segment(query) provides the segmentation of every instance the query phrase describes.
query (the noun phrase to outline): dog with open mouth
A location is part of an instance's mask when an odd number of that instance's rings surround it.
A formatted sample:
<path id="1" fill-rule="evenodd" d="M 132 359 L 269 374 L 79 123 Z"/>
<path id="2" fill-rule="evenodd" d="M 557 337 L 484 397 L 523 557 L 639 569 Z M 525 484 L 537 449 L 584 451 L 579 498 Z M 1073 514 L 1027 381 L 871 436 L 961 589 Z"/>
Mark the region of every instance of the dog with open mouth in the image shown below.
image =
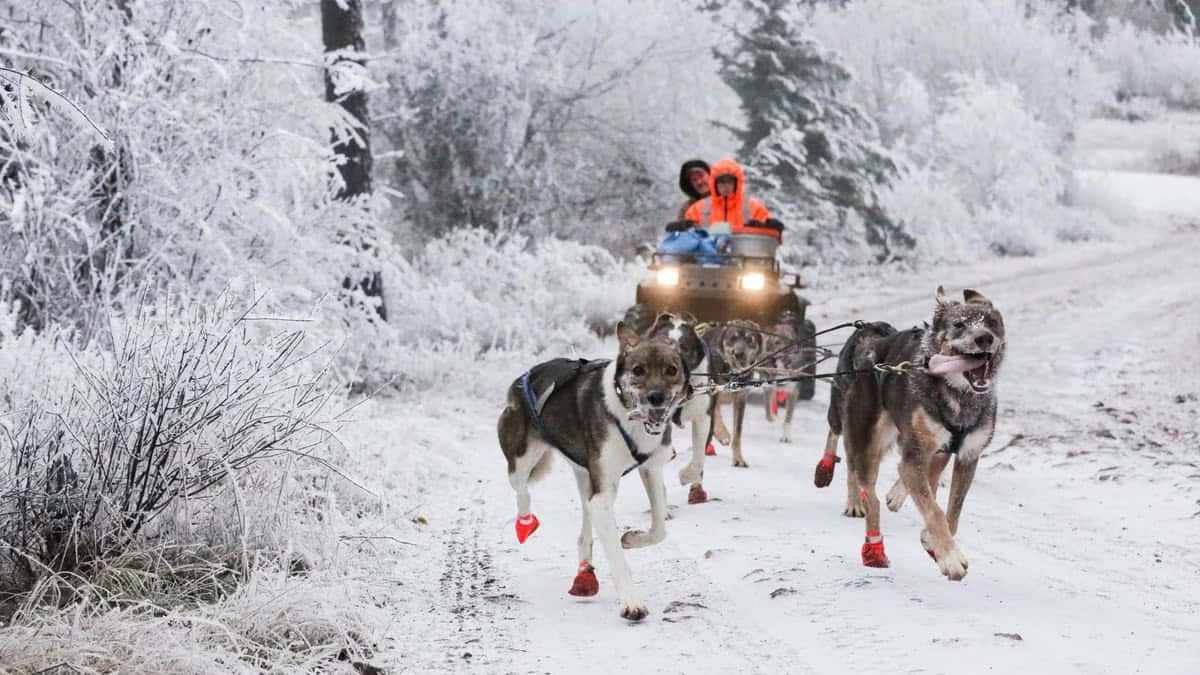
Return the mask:
<path id="1" fill-rule="evenodd" d="M 882 454 L 895 442 L 900 452 L 899 479 L 888 493 L 888 506 L 895 512 L 910 494 L 925 523 L 920 540 L 946 578 L 960 581 L 967 573 L 967 560 L 955 542 L 961 512 L 981 454 L 993 437 L 997 408 L 996 377 L 1003 360 L 1006 339 L 1002 315 L 989 299 L 974 290 L 963 290 L 963 301 L 950 299 L 939 286 L 932 321 L 928 327 L 899 331 L 882 322 L 861 325 L 846 343 L 839 359 L 839 370 L 863 370 L 836 383 L 829 411 L 830 434 L 822 464 L 828 461 L 831 449 L 836 453 L 837 429 L 844 435 L 845 454 L 866 522 L 866 541 L 861 549 L 864 566 L 888 567 L 880 526 L 880 505 L 875 488 Z M 954 462 L 947 510 L 943 511 L 936 501 L 939 478 L 952 457 Z M 899 373 L 869 372 L 878 364 L 899 364 L 907 362 L 919 368 Z M 820 485 L 823 471 L 819 463 L 816 482 Z"/>
<path id="2" fill-rule="evenodd" d="M 622 322 L 617 325 L 619 352 L 616 359 L 592 361 L 557 359 L 536 365 L 512 383 L 498 423 L 498 440 L 507 462 L 509 480 L 517 496 L 516 536 L 522 544 L 540 525 L 531 510 L 528 485 L 545 475 L 556 452 L 568 458 L 574 473 L 582 504 L 582 526 L 578 541 L 579 568 L 568 594 L 589 597 L 599 592 L 593 565 L 593 531 L 600 541 L 612 571 L 622 617 L 637 622 L 647 615 L 646 605 L 637 599 L 623 549 L 648 546 L 664 540 L 667 511 L 663 466 L 671 457 L 670 423 L 674 412 L 684 398 L 689 371 L 676 345 L 668 340 L 645 338 Z M 620 478 L 635 469 L 639 472 L 651 505 L 651 524 L 648 531 L 632 530 L 619 535 L 613 509 Z"/>

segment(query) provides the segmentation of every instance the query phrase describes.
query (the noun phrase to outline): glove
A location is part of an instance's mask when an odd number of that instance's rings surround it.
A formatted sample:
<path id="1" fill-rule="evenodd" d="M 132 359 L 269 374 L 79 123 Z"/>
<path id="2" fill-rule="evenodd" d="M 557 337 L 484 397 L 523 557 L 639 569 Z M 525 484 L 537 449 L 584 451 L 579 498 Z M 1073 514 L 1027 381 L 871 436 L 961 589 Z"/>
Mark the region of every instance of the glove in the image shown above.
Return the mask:
<path id="1" fill-rule="evenodd" d="M 768 218 L 764 225 L 768 228 L 773 229 L 778 231 L 782 231 L 786 228 L 783 223 L 777 219 L 773 218 Z"/>
<path id="2" fill-rule="evenodd" d="M 681 232 L 689 229 L 694 225 L 689 221 L 682 220 L 670 222 L 666 225 L 665 230 L 670 233 Z"/>

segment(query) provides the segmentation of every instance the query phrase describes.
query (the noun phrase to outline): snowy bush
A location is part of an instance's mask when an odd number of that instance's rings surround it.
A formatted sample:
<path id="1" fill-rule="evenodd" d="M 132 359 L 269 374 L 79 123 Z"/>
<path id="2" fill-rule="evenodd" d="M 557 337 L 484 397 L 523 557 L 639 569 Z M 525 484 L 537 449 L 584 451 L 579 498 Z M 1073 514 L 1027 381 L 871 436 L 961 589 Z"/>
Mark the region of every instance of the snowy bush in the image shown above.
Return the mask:
<path id="1" fill-rule="evenodd" d="M 948 2 L 914 3 L 903 0 L 852 0 L 846 4 L 832 3 L 819 5 L 811 17 L 811 29 L 816 38 L 837 51 L 855 75 L 851 89 L 856 101 L 880 123 L 885 139 L 897 143 L 918 135 L 931 114 L 959 89 L 958 74 L 975 74 L 991 83 L 1007 82 L 1017 86 L 1030 114 L 1045 126 L 1056 144 L 1071 135 L 1077 125 L 1087 118 L 1098 102 L 1110 98 L 1111 82 L 1095 65 L 1088 51 L 1087 18 L 1061 13 L 1054 7 L 1011 0 L 953 0 Z"/>
<path id="2" fill-rule="evenodd" d="M 1065 195 L 1067 170 L 1065 157 L 1053 152 L 1050 131 L 1027 110 L 1017 86 L 1009 84 L 991 85 L 980 77 L 956 77 L 957 88 L 926 133 L 914 141 L 911 166 L 883 197 L 888 209 L 904 222 L 908 231 L 917 239 L 919 256 L 933 258 L 952 258 L 989 251 L 1007 255 L 1034 254 L 1062 238 L 1076 239 L 1099 235 L 1100 229 L 1080 229 L 1080 219 L 1072 219 L 1070 228 L 1062 224 L 1065 210 L 1059 205 Z"/>
<path id="3" fill-rule="evenodd" d="M 535 241 L 525 235 L 494 233 L 479 229 L 460 229 L 432 242 L 411 262 L 387 271 L 388 305 L 396 308 L 398 320 L 378 330 L 387 331 L 385 352 L 370 360 L 395 377 L 392 383 L 403 388 L 424 387 L 440 383 L 478 383 L 480 377 L 494 377 L 505 385 L 517 374 L 510 370 L 540 354 L 556 356 L 593 350 L 598 346 L 597 328 L 611 325 L 633 301 L 637 272 L 632 264 L 623 264 L 602 248 L 549 237 Z"/>
<path id="4" fill-rule="evenodd" d="M 1188 108 L 1200 108 L 1200 38 L 1177 32 L 1160 33 L 1142 29 L 1130 24 L 1113 19 L 1107 22 L 1103 36 L 1095 42 L 1096 58 L 1102 68 L 1117 75 L 1117 95 L 1122 99 L 1145 97 L 1160 99 L 1173 106 Z"/>
<path id="5" fill-rule="evenodd" d="M 316 423 L 329 397 L 308 366 L 303 334 L 293 330 L 264 335 L 262 326 L 249 326 L 245 311 L 226 298 L 211 310 L 193 309 L 178 313 L 166 303 L 144 310 L 127 322 L 115 317 L 102 337 L 81 350 L 73 346 L 70 333 L 56 329 L 47 333 L 15 332 L 13 311 L 6 312 L 0 350 L 3 452 L 0 458 L 0 538 L 4 545 L 2 570 L 5 588 L 26 590 L 45 573 L 86 571 L 154 541 L 210 546 L 256 542 L 271 526 L 260 521 L 255 532 L 246 529 L 252 510 L 240 493 L 251 488 L 281 497 L 291 492 L 294 471 L 255 470 L 255 465 L 270 460 L 326 457 L 329 434 Z M 232 526 L 233 537 L 190 534 L 178 538 L 171 521 L 184 512 L 184 525 Z M 234 510 L 243 512 L 230 522 Z"/>
<path id="6" fill-rule="evenodd" d="M 18 136 L 11 128 L 0 134 L 0 235 L 6 244 L 0 252 L 0 270 L 31 325 L 42 327 L 57 321 L 79 326 L 85 337 L 98 329 L 106 313 L 146 293 L 183 295 L 205 303 L 218 295 L 235 275 L 247 278 L 297 307 L 311 304 L 313 297 L 339 290 L 344 276 L 370 264 L 370 253 L 358 243 L 375 241 L 369 204 L 338 202 L 329 135 L 351 133 L 344 111 L 323 101 L 318 39 L 312 20 L 291 14 L 296 2 L 243 4 L 234 11 L 218 0 L 178 3 L 60 3 L 38 0 L 10 7 L 3 37 L 19 68 L 32 72 L 79 105 L 113 140 L 109 147 L 97 142 L 95 134 L 54 110 L 34 109 L 32 124 Z"/>

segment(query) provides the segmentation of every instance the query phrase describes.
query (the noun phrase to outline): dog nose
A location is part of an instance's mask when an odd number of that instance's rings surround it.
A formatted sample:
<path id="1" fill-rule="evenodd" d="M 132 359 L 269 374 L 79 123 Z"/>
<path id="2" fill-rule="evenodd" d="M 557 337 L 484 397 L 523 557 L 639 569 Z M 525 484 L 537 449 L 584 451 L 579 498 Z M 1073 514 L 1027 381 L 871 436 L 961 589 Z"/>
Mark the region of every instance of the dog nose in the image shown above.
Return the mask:
<path id="1" fill-rule="evenodd" d="M 977 346 L 983 349 L 990 348 L 994 341 L 994 337 L 991 333 L 986 333 L 975 338 L 975 342 Z"/>
<path id="2" fill-rule="evenodd" d="M 654 406 L 660 406 L 666 401 L 666 396 L 664 392 L 657 390 L 652 390 L 647 394 L 647 399 L 650 404 Z"/>
<path id="3" fill-rule="evenodd" d="M 740 362 L 745 362 L 745 351 L 735 351 L 734 354 L 735 358 Z"/>

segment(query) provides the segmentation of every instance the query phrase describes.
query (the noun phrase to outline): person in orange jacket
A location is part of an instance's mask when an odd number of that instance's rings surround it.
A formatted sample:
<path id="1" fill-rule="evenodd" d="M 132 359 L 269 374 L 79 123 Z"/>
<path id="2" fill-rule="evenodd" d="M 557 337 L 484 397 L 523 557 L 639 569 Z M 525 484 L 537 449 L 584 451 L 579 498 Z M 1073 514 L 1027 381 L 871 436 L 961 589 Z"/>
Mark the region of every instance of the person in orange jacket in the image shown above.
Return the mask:
<path id="1" fill-rule="evenodd" d="M 699 227 L 709 227 L 713 222 L 729 222 L 732 234 L 755 234 L 770 235 L 781 241 L 781 229 L 767 225 L 770 214 L 761 202 L 746 195 L 744 171 L 736 161 L 726 158 L 712 165 L 710 173 L 710 196 L 692 205 L 685 214 L 684 219 Z"/>

